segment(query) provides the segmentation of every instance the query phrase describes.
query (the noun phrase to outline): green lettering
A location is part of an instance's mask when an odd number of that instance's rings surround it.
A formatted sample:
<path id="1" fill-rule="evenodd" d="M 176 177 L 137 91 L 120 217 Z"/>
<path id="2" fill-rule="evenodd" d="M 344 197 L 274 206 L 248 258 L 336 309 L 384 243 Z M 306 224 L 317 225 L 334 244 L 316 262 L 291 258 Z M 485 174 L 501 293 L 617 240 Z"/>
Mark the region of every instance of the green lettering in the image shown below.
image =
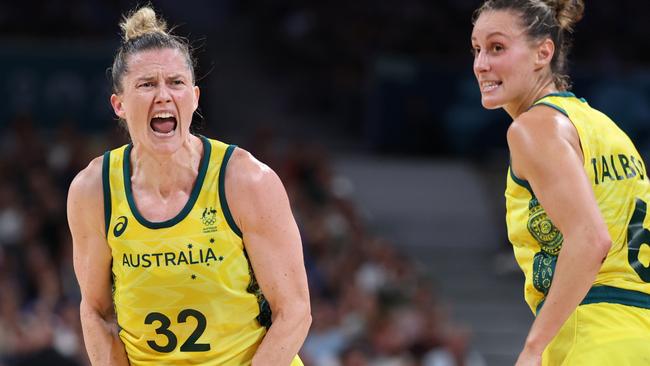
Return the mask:
<path id="1" fill-rule="evenodd" d="M 156 257 L 156 266 L 159 267 L 160 267 L 160 256 L 163 254 L 161 253 L 153 253 L 155 254 L 151 254 L 155 257 Z"/>
<path id="2" fill-rule="evenodd" d="M 126 253 L 124 253 L 123 256 L 123 266 L 126 266 L 131 267 L 130 263 L 128 259 L 128 257 Z"/>
<path id="3" fill-rule="evenodd" d="M 645 171 L 643 165 L 643 163 L 639 160 L 637 161 L 634 156 L 631 156 L 630 158 L 632 163 L 637 170 L 639 174 L 640 179 L 643 180 L 644 180 L 645 176 Z M 639 164 L 636 163 L 638 162 Z"/>
<path id="4" fill-rule="evenodd" d="M 605 177 L 607 177 L 611 180 L 615 180 L 614 179 L 611 174 L 610 174 L 608 165 L 607 160 L 605 157 L 606 156 L 601 156 L 601 160 L 602 172 L 601 182 L 604 182 Z"/>
<path id="5" fill-rule="evenodd" d="M 623 154 L 619 154 L 618 157 L 625 174 L 628 179 L 636 176 L 636 172 L 634 168 L 630 166 L 628 158 Z"/>
<path id="6" fill-rule="evenodd" d="M 186 264 L 188 264 L 188 261 L 184 252 L 182 251 L 180 251 L 179 254 L 177 265 L 178 264 L 180 265 L 183 261 Z"/>
<path id="7" fill-rule="evenodd" d="M 137 262 L 138 263 L 134 262 L 133 258 L 133 254 L 131 254 L 129 255 L 130 259 L 132 268 L 133 267 L 139 267 L 140 265 L 140 258 L 139 254 L 136 254 Z"/>
<path id="8" fill-rule="evenodd" d="M 206 254 L 205 261 L 206 262 L 211 259 L 214 261 L 218 260 L 217 259 L 212 249 L 213 248 L 208 248 L 208 250 Z"/>
<path id="9" fill-rule="evenodd" d="M 594 184 L 596 185 L 600 184 L 599 183 L 597 168 L 597 160 L 596 158 L 592 158 L 591 161 L 593 167 L 594 177 Z"/>
<path id="10" fill-rule="evenodd" d="M 151 266 L 151 262 L 149 258 L 150 256 L 150 254 L 143 254 L 142 257 L 143 264 L 142 265 L 143 268 L 148 268 Z"/>
<path id="11" fill-rule="evenodd" d="M 192 255 L 193 253 L 190 249 L 189 254 L 189 260 L 190 264 L 197 264 L 201 262 L 198 261 L 194 261 L 194 259 Z"/>
<path id="12" fill-rule="evenodd" d="M 175 257 L 176 257 L 175 253 L 171 252 L 166 252 L 164 253 L 165 257 L 165 265 L 168 266 L 169 266 L 171 262 L 171 265 L 175 265 Z"/>
<path id="13" fill-rule="evenodd" d="M 612 169 L 616 178 L 616 180 L 622 180 L 625 178 L 619 175 L 614 162 L 614 155 L 610 155 L 610 161 Z"/>

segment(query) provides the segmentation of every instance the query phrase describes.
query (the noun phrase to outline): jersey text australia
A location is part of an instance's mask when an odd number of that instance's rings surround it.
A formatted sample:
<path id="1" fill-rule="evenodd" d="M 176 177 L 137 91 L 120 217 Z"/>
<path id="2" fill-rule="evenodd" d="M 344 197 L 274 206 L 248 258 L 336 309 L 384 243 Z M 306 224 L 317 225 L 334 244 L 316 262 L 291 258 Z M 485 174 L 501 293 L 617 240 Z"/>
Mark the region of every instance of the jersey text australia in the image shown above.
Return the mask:
<path id="1" fill-rule="evenodd" d="M 235 147 L 202 137 L 203 154 L 196 181 L 187 204 L 177 216 L 164 222 L 151 222 L 142 217 L 135 204 L 131 186 L 130 144 L 104 154 L 103 179 L 107 240 L 112 253 L 112 270 L 114 282 L 114 302 L 121 337 L 132 365 L 249 365 L 254 354 L 270 323 L 270 310 L 257 285 L 243 245 L 241 232 L 231 217 L 225 197 L 224 185 L 226 165 Z"/>

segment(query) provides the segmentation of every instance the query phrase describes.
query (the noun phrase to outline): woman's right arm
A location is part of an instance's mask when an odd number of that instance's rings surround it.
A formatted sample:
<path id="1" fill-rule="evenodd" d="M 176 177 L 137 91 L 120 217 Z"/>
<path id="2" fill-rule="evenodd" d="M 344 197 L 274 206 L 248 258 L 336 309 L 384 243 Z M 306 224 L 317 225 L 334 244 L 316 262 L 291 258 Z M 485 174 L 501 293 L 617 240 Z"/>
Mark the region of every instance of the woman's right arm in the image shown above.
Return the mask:
<path id="1" fill-rule="evenodd" d="M 69 189 L 67 207 L 68 222 L 72 234 L 74 267 L 81 292 L 80 314 L 85 344 L 92 365 L 129 365 L 124 345 L 119 338 L 112 300 L 111 267 L 111 253 L 106 240 L 105 229 L 102 178 L 102 163 L 103 159 L 100 157 L 95 159 L 75 177 Z"/>
<path id="2" fill-rule="evenodd" d="M 579 135 L 571 121 L 561 113 L 547 106 L 539 106 L 519 117 L 508 130 L 508 143 L 511 154 L 511 166 L 519 177 L 529 182 L 535 195 L 551 220 L 563 236 L 563 241 L 552 276 L 552 283 L 543 306 L 534 321 L 516 365 L 541 365 L 542 354 L 566 321 L 585 297 L 592 285 L 611 246 L 611 239 L 589 179 L 584 168 L 584 155 Z"/>

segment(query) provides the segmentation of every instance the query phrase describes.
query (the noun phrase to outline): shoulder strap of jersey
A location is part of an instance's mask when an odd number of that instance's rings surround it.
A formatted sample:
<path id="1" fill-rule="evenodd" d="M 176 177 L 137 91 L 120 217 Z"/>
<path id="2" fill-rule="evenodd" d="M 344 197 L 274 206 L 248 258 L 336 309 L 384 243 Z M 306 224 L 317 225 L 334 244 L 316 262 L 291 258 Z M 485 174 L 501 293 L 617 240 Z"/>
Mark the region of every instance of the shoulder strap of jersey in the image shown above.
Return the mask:
<path id="1" fill-rule="evenodd" d="M 529 109 L 529 110 L 536 106 L 540 105 L 544 105 L 554 109 L 566 116 L 569 119 L 569 113 L 557 102 L 563 97 L 575 97 L 574 93 L 568 92 L 560 92 L 548 94 L 540 98 L 533 103 Z"/>
<path id="2" fill-rule="evenodd" d="M 236 223 L 232 215 L 228 205 L 226 196 L 225 187 L 226 170 L 228 162 L 234 151 L 237 146 L 235 145 L 227 145 L 225 152 L 222 159 L 219 171 L 219 177 L 218 181 L 219 189 L 219 199 L 222 211 L 227 222 L 232 231 L 236 234 L 242 239 L 243 235 L 240 229 Z"/>
<path id="3" fill-rule="evenodd" d="M 110 179 L 110 165 L 111 151 L 106 151 L 103 156 L 102 169 L 102 179 L 103 191 L 104 205 L 105 227 L 105 234 L 107 238 L 108 236 L 109 228 L 111 216 L 112 204 L 111 200 Z"/>

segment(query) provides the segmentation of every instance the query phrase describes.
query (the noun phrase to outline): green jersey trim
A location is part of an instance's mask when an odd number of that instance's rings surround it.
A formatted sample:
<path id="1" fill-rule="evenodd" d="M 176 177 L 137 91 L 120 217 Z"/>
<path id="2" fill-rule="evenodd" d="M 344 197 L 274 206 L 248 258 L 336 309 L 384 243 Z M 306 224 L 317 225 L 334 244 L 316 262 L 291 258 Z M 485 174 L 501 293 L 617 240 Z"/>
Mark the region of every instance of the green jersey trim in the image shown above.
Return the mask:
<path id="1" fill-rule="evenodd" d="M 556 92 L 547 94 L 534 101 L 532 105 L 534 105 L 545 98 L 550 97 L 576 97 L 572 92 L 564 91 L 562 92 Z"/>
<path id="2" fill-rule="evenodd" d="M 531 107 L 537 104 L 542 100 L 545 98 L 550 97 L 571 97 L 575 98 L 584 103 L 588 103 L 586 99 L 582 97 L 579 98 L 575 96 L 576 95 L 571 92 L 565 91 L 564 92 L 560 92 L 552 93 L 547 94 L 534 101 Z"/>
<path id="3" fill-rule="evenodd" d="M 547 106 L 554 109 L 558 111 L 564 115 L 568 118 L 569 118 L 569 116 L 567 112 L 562 108 L 552 103 L 543 101 L 541 102 L 537 102 L 536 104 L 532 105 L 530 109 L 531 109 L 536 106 L 543 105 Z"/>
<path id="4" fill-rule="evenodd" d="M 225 182 L 226 170 L 227 164 L 234 150 L 238 146 L 234 145 L 229 145 L 226 150 L 223 159 L 220 169 L 219 176 L 219 197 L 222 211 L 225 218 L 229 226 L 233 232 L 241 238 L 243 238 L 243 234 L 237 225 L 232 215 L 228 205 L 225 190 Z"/>
<path id="5" fill-rule="evenodd" d="M 125 191 L 128 204 L 133 215 L 140 224 L 150 229 L 168 228 L 182 221 L 191 211 L 201 191 L 206 174 L 210 159 L 211 149 L 211 143 L 203 136 L 199 136 L 203 144 L 203 155 L 200 162 L 198 175 L 195 183 L 189 198 L 182 210 L 174 217 L 168 220 L 161 222 L 153 222 L 149 221 L 142 216 L 138 210 L 133 197 L 130 177 L 131 177 L 130 153 L 133 145 L 129 144 L 124 151 L 123 162 L 123 178 Z"/>
<path id="6" fill-rule="evenodd" d="M 608 303 L 626 305 L 641 308 L 650 309 L 650 294 L 637 291 L 608 286 L 594 286 L 589 291 L 583 300 L 579 305 L 584 305 L 598 303 Z M 536 314 L 539 314 L 539 312 L 543 306 L 545 299 L 537 307 Z"/>
<path id="7" fill-rule="evenodd" d="M 106 151 L 103 156 L 102 169 L 102 178 L 103 192 L 104 204 L 105 226 L 105 234 L 108 238 L 112 207 L 111 197 L 110 182 L 110 151 Z"/>
<path id="8" fill-rule="evenodd" d="M 511 179 L 517 184 L 528 190 L 532 197 L 535 197 L 532 188 L 529 183 L 529 182 L 518 177 L 517 177 L 513 171 L 512 166 L 510 166 L 508 170 L 509 170 Z"/>

